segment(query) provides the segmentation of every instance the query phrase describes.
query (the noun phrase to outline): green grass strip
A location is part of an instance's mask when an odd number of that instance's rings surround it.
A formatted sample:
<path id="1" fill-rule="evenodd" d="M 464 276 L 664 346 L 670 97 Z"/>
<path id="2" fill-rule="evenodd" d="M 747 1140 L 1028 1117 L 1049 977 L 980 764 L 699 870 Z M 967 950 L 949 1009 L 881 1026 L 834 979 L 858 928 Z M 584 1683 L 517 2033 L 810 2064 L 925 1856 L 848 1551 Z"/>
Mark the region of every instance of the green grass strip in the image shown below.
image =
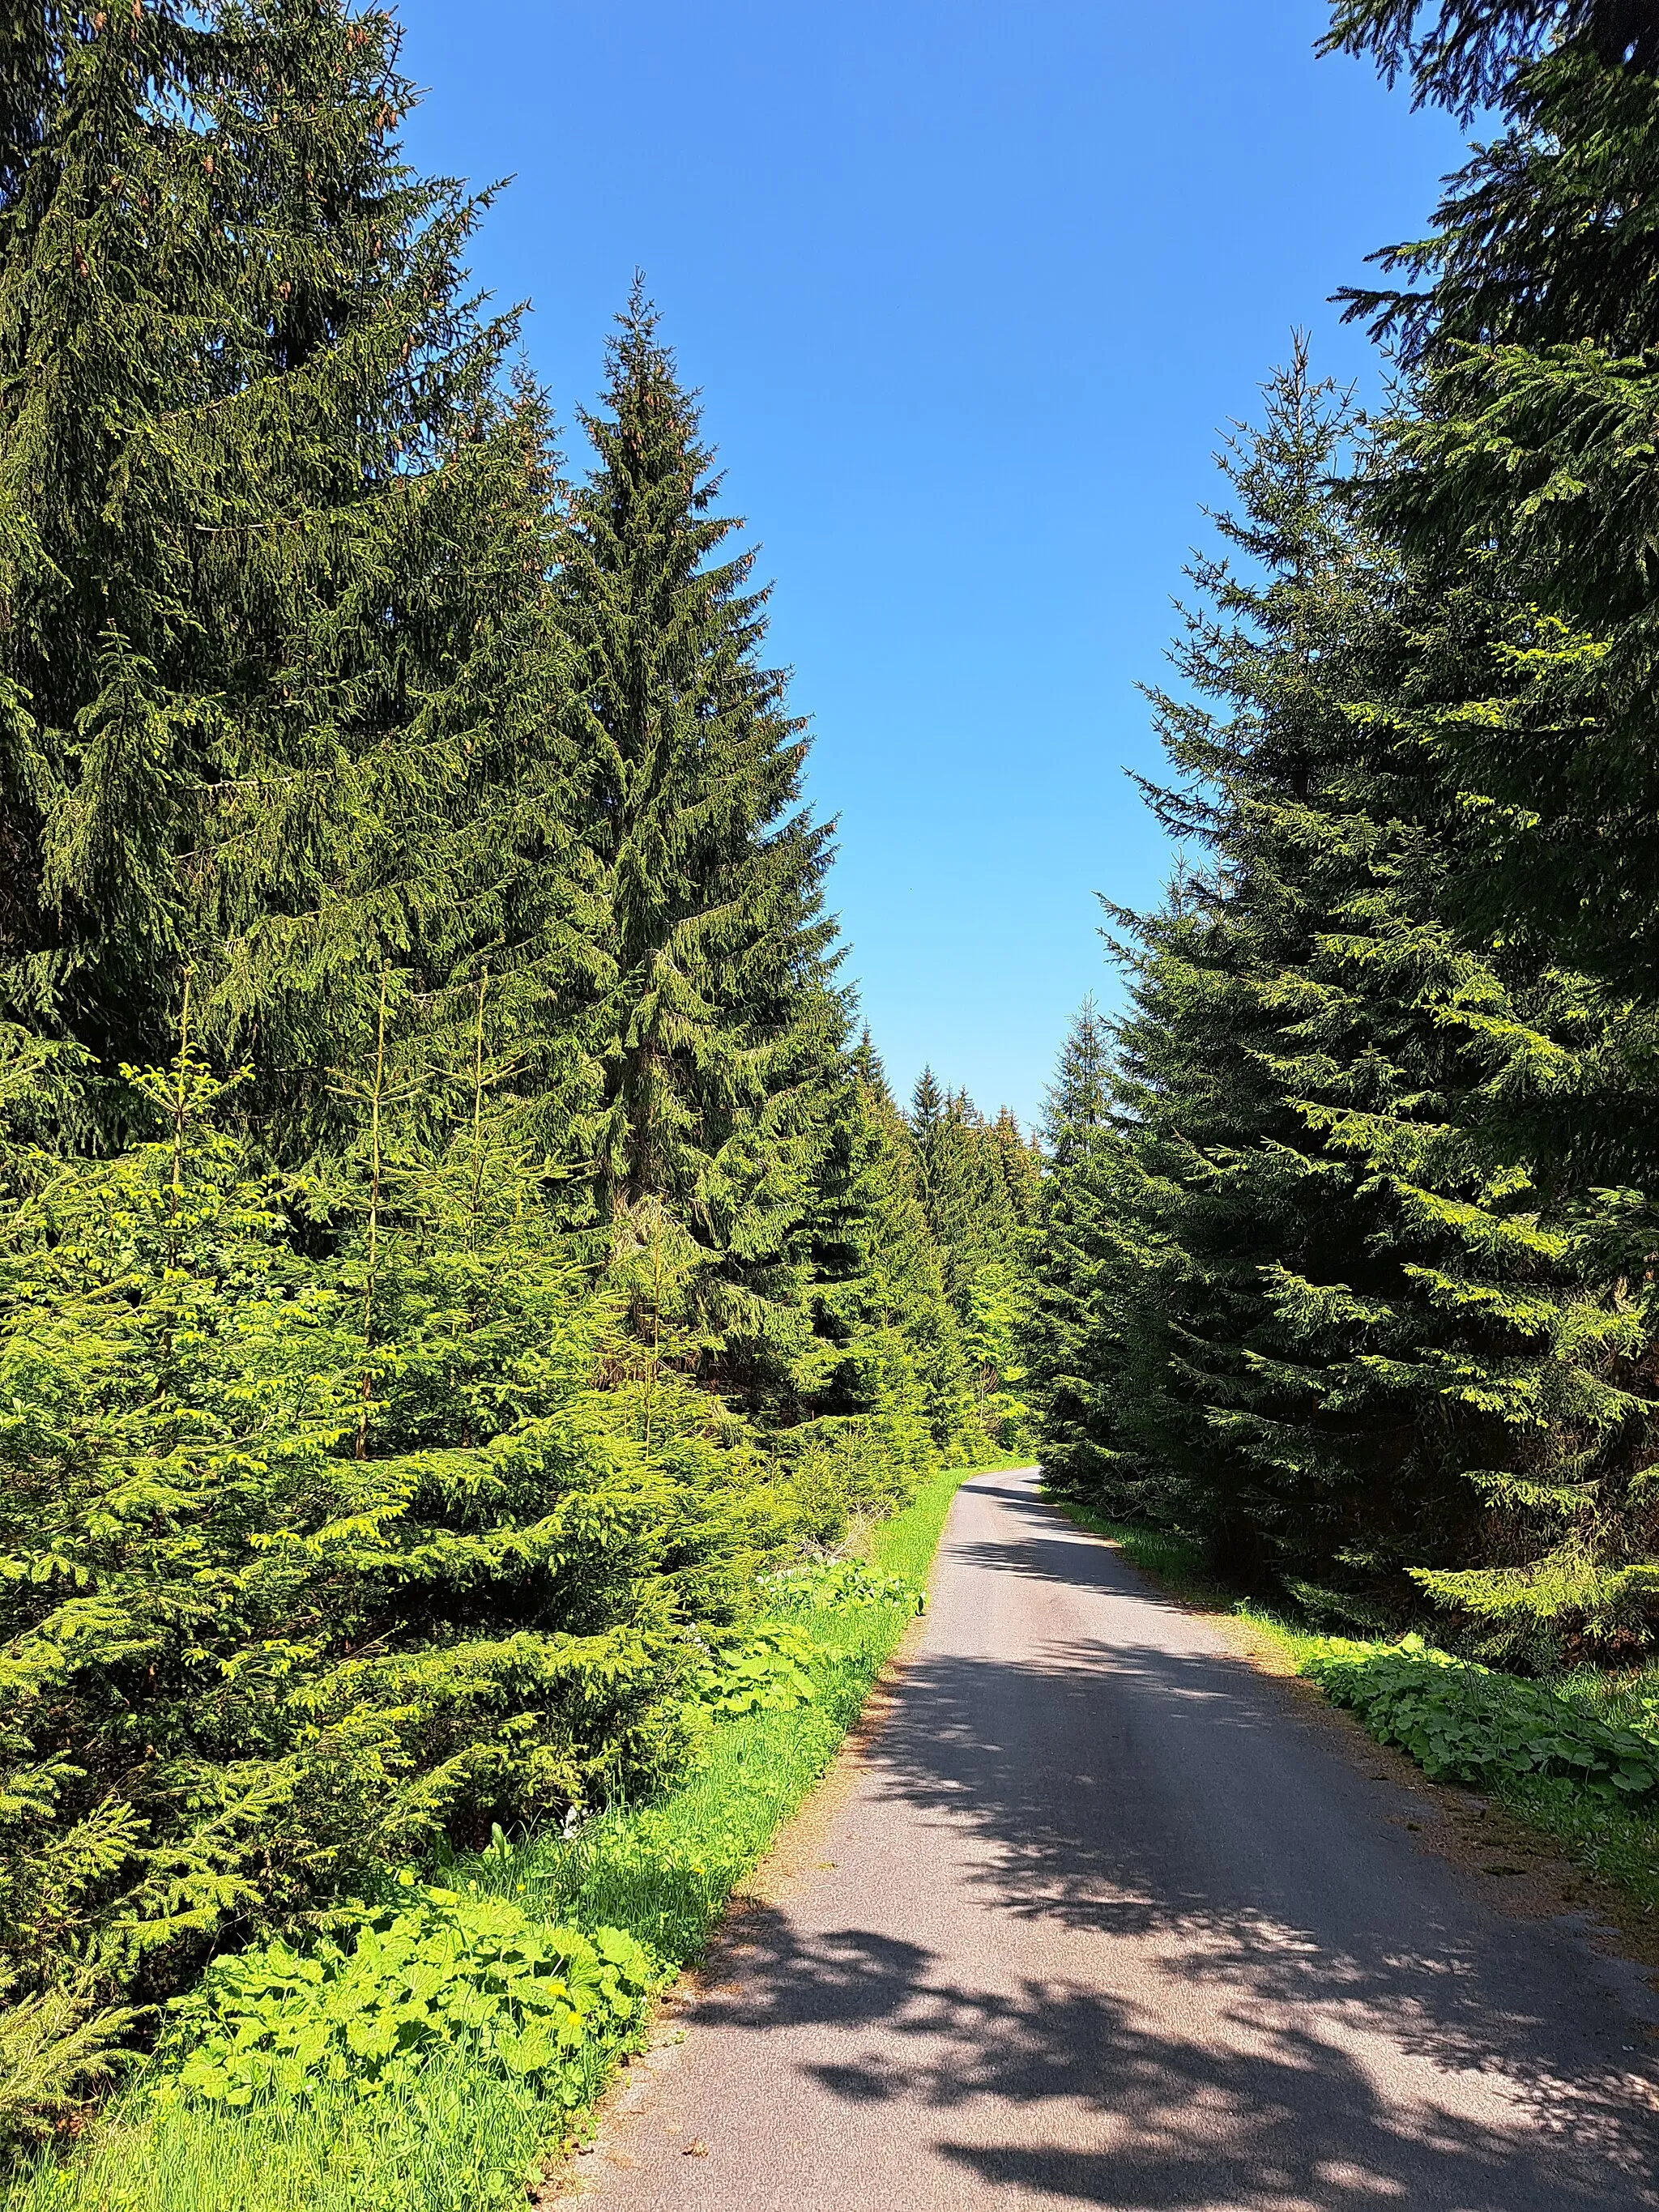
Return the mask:
<path id="1" fill-rule="evenodd" d="M 492 2212 L 520 2206 L 545 2157 L 584 2125 L 620 2054 L 617 2045 L 592 2051 L 575 2107 L 450 2056 L 436 2058 L 411 2086 L 371 2100 L 326 2093 L 307 2106 L 265 2102 L 240 2112 L 191 2104 L 156 2112 L 142 2075 L 91 2128 L 70 2157 L 46 2156 L 14 2181 L 0 2202 L 6 2212 Z M 568 1842 L 547 1838 L 464 1863 L 458 1874 L 511 1895 L 547 1921 L 621 1926 L 650 1945 L 672 1973 L 697 1960 L 729 1899 L 829 1765 L 914 1613 L 908 1604 L 853 1607 L 812 1620 L 814 1702 L 715 1723 L 686 1780 L 653 1802 L 598 1816 Z M 929 1478 L 905 1510 L 871 1529 L 867 1550 L 874 1568 L 920 1586 L 925 1580 L 952 1498 L 969 1471 L 949 1469 Z"/>

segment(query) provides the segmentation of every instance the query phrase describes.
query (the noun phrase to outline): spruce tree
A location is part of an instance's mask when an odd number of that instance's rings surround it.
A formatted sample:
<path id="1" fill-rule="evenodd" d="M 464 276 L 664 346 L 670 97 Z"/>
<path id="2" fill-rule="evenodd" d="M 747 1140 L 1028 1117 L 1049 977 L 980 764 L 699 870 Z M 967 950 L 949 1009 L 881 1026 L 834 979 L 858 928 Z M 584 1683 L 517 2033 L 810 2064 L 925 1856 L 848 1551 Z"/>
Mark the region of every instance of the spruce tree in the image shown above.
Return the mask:
<path id="1" fill-rule="evenodd" d="M 586 945 L 591 979 L 575 1017 L 592 1073 L 593 1102 L 572 1144 L 586 1160 L 592 1214 L 619 1257 L 639 1243 L 641 1217 L 665 1206 L 699 1255 L 707 1373 L 753 1404 L 763 1404 L 810 1349 L 804 1241 L 827 1109 L 837 1082 L 845 1014 L 833 988 L 835 924 L 821 910 L 830 836 L 799 799 L 806 745 L 803 723 L 786 710 L 784 675 L 761 664 L 766 591 L 752 586 L 753 554 L 722 552 L 740 523 L 715 511 L 720 481 L 651 307 L 637 288 L 610 349 L 604 408 L 583 418 L 597 457 L 562 550 L 561 614 L 573 655 L 573 749 L 586 768 L 580 806 L 595 883 Z"/>
<path id="2" fill-rule="evenodd" d="M 1504 617 L 1483 587 L 1447 594 L 1357 532 L 1330 478 L 1343 417 L 1297 363 L 1271 387 L 1267 423 L 1231 464 L 1242 507 L 1222 528 L 1266 574 L 1200 567 L 1208 608 L 1190 618 L 1182 695 L 1158 699 L 1166 744 L 1182 780 L 1155 798 L 1168 822 L 1210 849 L 1127 946 L 1133 1008 L 1115 1031 L 1114 1105 L 1121 1131 L 1081 1184 L 1117 1210 L 1085 1221 L 1092 1363 L 1113 1376 L 1109 1392 L 1061 1401 L 1108 1495 L 1150 1505 L 1202 1531 L 1229 1571 L 1288 1584 L 1308 1605 L 1361 1620 L 1434 1597 L 1472 1616 L 1494 1650 L 1538 1655 L 1575 1627 L 1625 1633 L 1642 1605 L 1643 1571 L 1632 1556 L 1628 1457 L 1644 1422 L 1641 1304 L 1620 1285 L 1617 1206 L 1598 1224 L 1562 1216 L 1520 1139 L 1514 1097 L 1585 1004 L 1569 980 L 1448 924 L 1468 823 L 1455 791 L 1426 769 L 1421 730 L 1453 698 Z"/>
<path id="3" fill-rule="evenodd" d="M 1006 1105 L 1000 1109 L 989 1131 L 996 1164 L 1012 1218 L 1019 1229 L 1027 1230 L 1035 1223 L 1038 1205 L 1042 1170 L 1041 1144 L 1027 1137 L 1012 1109 Z"/>
<path id="4" fill-rule="evenodd" d="M 967 1354 L 980 1431 L 1000 1449 L 1012 1449 L 1024 1439 L 1028 1410 L 1021 1395 L 1024 1370 L 1023 1341 L 1028 1287 L 1023 1239 L 1036 1207 L 1036 1165 L 1013 1115 L 1006 1109 L 988 1125 L 964 1091 L 944 1091 L 928 1066 L 914 1088 L 909 1122 L 921 1194 Z"/>
<path id="5" fill-rule="evenodd" d="M 1000 1139 L 986 1124 L 965 1091 L 941 1091 L 931 1068 L 925 1068 L 915 1088 L 909 1119 L 923 1199 L 932 1231 L 944 1260 L 946 1285 L 959 1311 L 965 1318 L 971 1285 L 978 1272 L 1007 1256 L 1014 1240 L 1016 1216 L 1002 1163 Z"/>
<path id="6" fill-rule="evenodd" d="M 818 1375 L 809 1406 L 814 1417 L 854 1424 L 867 1439 L 873 1474 L 885 1465 L 891 1491 L 900 1492 L 940 1454 L 960 1447 L 971 1433 L 972 1406 L 959 1324 L 945 1291 L 940 1259 L 921 1199 L 909 1132 L 893 1100 L 867 1030 L 850 1057 L 846 1082 L 831 1117 L 813 1224 L 811 1257 Z"/>
<path id="7" fill-rule="evenodd" d="M 1064 1044 L 1045 1105 L 1042 1173 L 1031 1258 L 1032 1294 L 1027 1319 L 1026 1344 L 1034 1415 L 1048 1477 L 1064 1486 L 1103 1497 L 1109 1488 L 1102 1455 L 1109 1450 L 1114 1363 L 1104 1331 L 1109 1294 L 1101 1273 L 1102 1244 L 1128 1209 L 1111 1206 L 1098 1171 L 1101 1156 L 1114 1142 L 1109 1030 L 1091 998 L 1086 1000 Z"/>
<path id="8" fill-rule="evenodd" d="M 1413 737 L 1462 800 L 1471 831 L 1443 905 L 1467 937 L 1499 945 L 1510 1000 L 1485 1026 L 1495 1067 L 1474 1133 L 1482 1158 L 1528 1163 L 1537 1273 L 1546 1248 L 1561 1292 L 1532 1328 L 1558 1348 L 1537 1371 L 1529 1445 L 1518 1468 L 1474 1470 L 1491 1510 L 1484 1562 L 1432 1583 L 1501 1633 L 1578 1626 L 1600 1635 L 1651 1635 L 1659 1620 L 1647 1583 L 1659 1528 L 1646 1501 L 1654 1445 L 1650 1228 L 1659 1108 L 1652 961 L 1659 934 L 1654 822 L 1651 514 L 1656 483 L 1644 428 L 1652 401 L 1656 50 L 1648 11 L 1595 0 L 1565 7 L 1448 3 L 1440 9 L 1358 4 L 1337 10 L 1330 40 L 1411 76 L 1419 100 L 1497 108 L 1503 128 L 1451 181 L 1427 238 L 1382 257 L 1408 284 L 1350 295 L 1402 356 L 1416 406 L 1399 417 L 1364 492 L 1372 524 L 1399 541 L 1442 608 L 1479 600 L 1488 611 L 1438 691 L 1414 702 Z"/>
<path id="9" fill-rule="evenodd" d="M 1350 307 L 1395 346 L 1414 404 L 1396 422 L 1390 462 L 1370 489 L 1381 523 L 1451 581 L 1473 562 L 1501 561 L 1513 617 L 1437 738 L 1454 779 L 1483 799 L 1486 839 L 1470 848 L 1464 913 L 1646 1000 L 1659 940 L 1659 775 L 1649 738 L 1659 676 L 1650 642 L 1656 586 L 1650 553 L 1659 481 L 1647 449 L 1659 337 L 1659 234 L 1652 213 L 1659 176 L 1659 52 L 1647 9 L 1617 0 L 1449 0 L 1436 11 L 1393 0 L 1359 0 L 1336 9 L 1328 45 L 1375 55 L 1389 73 L 1406 72 L 1420 102 L 1496 108 L 1501 128 L 1450 181 L 1427 237 L 1378 257 L 1407 283 L 1350 291 Z M 1642 1146 L 1651 1148 L 1651 1109 L 1642 1103 Z"/>
<path id="10" fill-rule="evenodd" d="M 510 1067 L 489 1060 L 481 992 L 471 1058 L 443 1087 L 447 1127 L 422 1144 L 398 1126 L 386 1035 L 412 1012 L 383 968 L 374 1053 L 361 1073 L 361 1171 L 325 1182 L 269 1175 L 235 1127 L 234 1085 L 215 1079 L 184 1030 L 172 1066 L 132 1079 L 144 1141 L 110 1159 L 58 1158 L 13 1192 L 0 1247 L 0 1366 L 11 1415 L 0 1437 L 0 1772 L 9 1816 L 0 1832 L 0 2058 L 29 2057 L 23 2089 L 0 2077 L 0 2112 L 8 2129 L 70 2097 L 145 2002 L 187 1984 L 227 1936 L 304 1928 L 320 1907 L 439 1844 L 479 1845 L 495 1821 L 535 1825 L 672 1773 L 687 1744 L 688 1622 L 708 1633 L 739 1614 L 782 1530 L 735 1440 L 689 1384 L 629 1361 L 611 1301 L 547 1232 L 546 1163 L 521 1138 Z M 317 1251 L 317 1215 L 333 1223 L 333 1249 Z"/>
<path id="11" fill-rule="evenodd" d="M 1364 1138 L 1390 1118 L 1437 1126 L 1449 1038 L 1423 1003 L 1442 988 L 1436 946 L 1413 933 L 1440 850 L 1374 719 L 1355 720 L 1348 701 L 1401 647 L 1391 579 L 1370 559 L 1345 520 L 1332 478 L 1349 423 L 1341 396 L 1311 379 L 1301 349 L 1268 388 L 1266 424 L 1223 457 L 1238 506 L 1218 520 L 1227 553 L 1194 568 L 1201 596 L 1175 659 L 1184 687 L 1153 698 L 1176 781 L 1152 794 L 1163 820 L 1197 852 L 1160 912 L 1125 923 L 1132 1007 L 1114 1030 L 1113 1108 L 1130 1141 L 1091 1140 L 1082 1182 L 1129 1209 L 1109 1237 L 1085 1217 L 1085 1255 L 1097 1271 L 1096 1325 L 1113 1345 L 1122 1386 L 1091 1439 L 1103 1470 L 1125 1471 L 1206 1537 L 1219 1565 L 1242 1577 L 1316 1577 L 1334 1600 L 1453 1546 L 1466 1504 L 1446 1452 L 1434 1365 L 1446 1333 L 1411 1272 L 1434 1240 L 1413 1240 L 1389 1164 L 1363 1161 Z"/>
<path id="12" fill-rule="evenodd" d="M 1091 994 L 1086 998 L 1060 1050 L 1053 1084 L 1048 1087 L 1044 1103 L 1043 1133 L 1046 1163 L 1051 1170 L 1060 1170 L 1070 1165 L 1077 1147 L 1109 1121 L 1111 1096 L 1109 1030 Z"/>
<path id="13" fill-rule="evenodd" d="M 429 990 L 500 933 L 502 878 L 530 840 L 522 816 L 547 711 L 548 457 L 542 400 L 502 383 L 515 320 L 481 317 L 466 296 L 462 258 L 482 204 L 404 167 L 395 131 L 410 100 L 389 17 L 356 15 L 340 0 L 220 0 L 210 8 L 44 15 L 13 89 L 0 236 L 0 555 L 5 573 L 4 956 L 9 1005 L 29 1021 L 82 1041 L 104 1065 L 164 1055 L 187 967 L 204 1037 L 255 1057 L 263 1110 L 281 1121 L 324 1111 L 326 1066 L 343 1034 L 368 1032 L 381 957 L 408 963 Z"/>
<path id="14" fill-rule="evenodd" d="M 925 1066 L 914 1085 L 908 1117 L 910 1128 L 920 1154 L 925 1158 L 934 1133 L 946 1114 L 946 1097 L 930 1065 Z"/>

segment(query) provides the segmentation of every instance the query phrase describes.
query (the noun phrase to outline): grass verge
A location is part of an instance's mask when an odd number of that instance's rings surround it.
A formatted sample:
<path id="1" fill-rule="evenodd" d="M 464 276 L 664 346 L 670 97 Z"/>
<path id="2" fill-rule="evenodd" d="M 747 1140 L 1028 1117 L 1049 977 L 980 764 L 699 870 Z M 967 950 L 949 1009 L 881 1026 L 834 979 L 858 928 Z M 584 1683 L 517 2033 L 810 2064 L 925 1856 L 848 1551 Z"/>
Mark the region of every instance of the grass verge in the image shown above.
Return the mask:
<path id="1" fill-rule="evenodd" d="M 1659 1925 L 1659 1818 L 1590 1791 L 1566 1775 L 1512 1770 L 1496 1765 L 1480 1769 L 1477 1785 L 1525 1826 L 1551 1838 L 1571 1861 L 1607 1887 L 1613 1913 L 1626 1929 L 1651 1942 Z M 1109 1521 L 1077 1500 L 1053 1494 L 1048 1501 L 1078 1525 L 1115 1543 L 1127 1560 L 1184 1604 L 1242 1621 L 1279 1648 L 1296 1672 L 1311 1680 L 1330 1644 L 1327 1636 L 1230 1591 L 1206 1573 L 1196 1547 L 1172 1533 Z M 1635 1729 L 1650 1739 L 1659 1693 L 1659 1668 L 1650 1668 L 1638 1675 L 1608 1675 L 1583 1668 L 1563 1676 L 1553 1686 L 1568 1693 L 1577 1706 L 1614 1729 Z M 1415 1748 L 1389 1723 L 1387 1706 L 1356 1708 L 1370 1733 L 1412 1753 Z M 1505 1678 L 1489 1677 L 1494 1723 L 1504 1719 Z M 1393 1653 L 1398 1646 L 1354 1640 L 1344 1646 L 1355 1655 Z"/>
<path id="2" fill-rule="evenodd" d="M 447 2052 L 425 2067 L 416 2081 L 371 2100 L 323 2088 L 307 2103 L 263 2101 L 239 2112 L 189 2103 L 158 2111 L 143 2070 L 65 2155 L 46 2154 L 15 2178 L 0 2199 L 3 2212 L 489 2212 L 523 2204 L 547 2157 L 583 2126 L 628 2040 L 593 2046 L 579 2075 L 555 2097 Z M 912 1617 L 913 1604 L 896 1601 L 835 1607 L 811 1617 L 812 1702 L 715 1723 L 686 1779 L 653 1803 L 599 1815 L 568 1840 L 547 1837 L 461 1862 L 445 1879 L 506 1894 L 548 1923 L 620 1926 L 652 1948 L 669 1978 L 699 1957 L 731 1894 L 828 1766 Z M 904 1510 L 870 1529 L 865 1549 L 878 1574 L 923 1584 L 953 1495 L 971 1469 L 933 1475 Z"/>

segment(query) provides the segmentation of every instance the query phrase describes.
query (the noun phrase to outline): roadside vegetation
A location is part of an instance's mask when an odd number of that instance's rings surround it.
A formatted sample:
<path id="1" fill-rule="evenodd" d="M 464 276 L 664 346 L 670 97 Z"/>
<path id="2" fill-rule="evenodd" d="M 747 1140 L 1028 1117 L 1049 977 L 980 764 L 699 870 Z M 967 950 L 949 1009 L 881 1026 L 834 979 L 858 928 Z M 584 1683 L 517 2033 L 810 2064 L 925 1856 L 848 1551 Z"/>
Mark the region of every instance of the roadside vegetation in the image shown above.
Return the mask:
<path id="1" fill-rule="evenodd" d="M 1659 715 L 1651 417 L 1659 356 L 1652 201 L 1659 143 L 1659 51 L 1646 12 L 1605 0 L 1339 0 L 1324 44 L 1467 122 L 1479 137 L 1418 239 L 1383 251 L 1369 286 L 1342 295 L 1381 344 L 1392 379 L 1383 411 L 1364 414 L 1297 339 L 1220 457 L 1225 492 L 1153 710 L 1168 768 L 1148 797 L 1181 858 L 1160 906 L 1107 914 L 1123 996 L 1111 1014 L 1085 1006 L 1061 1054 L 1047 1125 L 1029 1361 L 1044 1463 L 1055 1493 L 1119 1529 L 1133 1555 L 1251 1602 L 1328 1692 L 1434 1773 L 1497 1791 L 1655 1899 L 1652 1802 L 1659 1753 L 1659 929 L 1653 731 Z"/>
<path id="2" fill-rule="evenodd" d="M 465 267 L 489 199 L 410 166 L 399 135 L 415 96 L 392 15 L 345 0 L 160 0 L 109 10 L 12 9 L 0 70 L 0 2160 L 74 2198 L 84 2169 L 135 2203 L 483 2203 L 591 2086 L 840 1726 L 898 1613 L 831 1561 L 957 1467 L 1016 1448 L 1028 1426 L 1018 1351 L 1038 1161 L 1018 1125 L 926 1077 L 902 1108 L 860 1023 L 827 897 L 831 829 L 804 801 L 807 735 L 766 654 L 767 597 L 652 303 L 635 285 L 568 469 L 546 396 L 521 367 L 521 317 L 492 313 Z M 772 1728 L 776 1770 L 752 1805 L 713 1745 Z M 165 2128 L 133 2118 L 137 2079 L 174 2097 Z M 125 2148 L 102 2152 L 98 2100 L 115 2094 Z M 561 1884 L 586 1852 L 595 1897 Z"/>
<path id="3" fill-rule="evenodd" d="M 485 2212 L 517 2203 L 583 2128 L 616 2063 L 642 2042 L 653 1994 L 699 1955 L 728 1899 L 832 1759 L 878 1671 L 921 1605 L 931 1558 L 962 1471 L 931 1475 L 906 1509 L 874 1526 L 847 1555 L 769 1575 L 741 1648 L 704 1682 L 702 1723 L 683 1779 L 641 1805 L 597 1813 L 566 1833 L 498 1834 L 481 1850 L 444 1856 L 432 1877 L 400 1869 L 324 1937 L 226 1954 L 174 2011 L 161 2045 L 65 2159 L 49 2149 L 14 2175 L 5 2212 Z"/>

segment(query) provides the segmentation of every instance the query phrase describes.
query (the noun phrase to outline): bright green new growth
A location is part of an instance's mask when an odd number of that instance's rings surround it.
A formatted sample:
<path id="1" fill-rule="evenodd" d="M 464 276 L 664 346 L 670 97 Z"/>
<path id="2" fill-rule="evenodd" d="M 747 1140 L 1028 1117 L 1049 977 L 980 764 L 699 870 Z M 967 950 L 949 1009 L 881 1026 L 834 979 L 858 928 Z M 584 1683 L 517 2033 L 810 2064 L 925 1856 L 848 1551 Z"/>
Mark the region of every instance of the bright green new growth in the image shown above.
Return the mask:
<path id="1" fill-rule="evenodd" d="M 610 2060 L 637 2034 L 638 2017 L 590 2008 L 586 2035 L 562 2066 L 541 2075 L 514 2075 L 467 2035 L 430 2039 L 421 2063 L 386 2080 L 372 2097 L 307 2069 L 299 2094 L 263 2091 L 245 2107 L 178 2090 L 175 2057 L 143 2074 L 66 2168 L 43 2155 L 5 2199 L 11 2212 L 495 2212 L 517 2203 L 572 2123 L 571 2088 L 586 2103 L 600 2091 Z M 790 1567 L 763 1582 L 758 1624 L 785 1623 L 810 1638 L 812 1699 L 714 1720 L 684 1778 L 647 1804 L 597 1813 L 567 1838 L 548 1833 L 519 1844 L 501 1837 L 447 1869 L 445 1888 L 466 1903 L 503 1901 L 529 1924 L 530 1940 L 551 1945 L 581 1929 L 599 1952 L 603 1929 L 622 1929 L 665 1976 L 698 1956 L 730 1893 L 832 1757 L 873 1675 L 917 1609 L 921 1585 L 961 1472 L 930 1476 L 908 1505 L 872 1531 L 869 1558 Z M 404 1911 L 412 1884 L 389 1886 L 382 1921 Z M 261 1947 L 248 1963 L 250 1979 L 264 1985 L 271 1954 Z M 243 2010 L 254 2043 L 269 2045 L 256 2013 Z M 237 1985 L 243 1964 L 229 1959 L 218 1971 Z M 276 1972 L 286 1988 L 292 1950 L 277 1954 Z M 620 1994 L 629 1999 L 631 1968 L 624 1960 Z M 191 2004 L 198 2028 L 212 2006 Z M 176 2086 L 161 2102 L 152 2092 L 166 2081 Z"/>
<path id="2" fill-rule="evenodd" d="M 539 1929 L 510 1900 L 418 1884 L 404 1872 L 409 1904 L 368 1917 L 349 1951 L 331 1942 L 302 1955 L 281 1942 L 217 1960 L 191 1996 L 173 2002 L 173 2040 L 191 2045 L 175 2074 L 161 2074 L 154 2092 L 163 2106 L 182 2096 L 246 2106 L 260 2097 L 295 2098 L 337 2084 L 360 2098 L 415 2082 L 437 2048 L 513 2078 L 560 2076 L 556 2093 L 572 2106 L 580 2100 L 581 2076 L 572 2065 L 588 2041 L 612 2042 L 639 2014 L 653 1969 L 642 1947 L 616 1928 L 598 1928 L 590 1939 L 569 1929 Z"/>
<path id="3" fill-rule="evenodd" d="M 410 1850 L 490 1820 L 534 1820 L 671 1771 L 686 1735 L 678 1701 L 693 1661 L 679 1625 L 694 1609 L 717 1620 L 737 1606 L 748 1535 L 741 1518 L 703 1493 L 713 1451 L 681 1403 L 662 1411 L 654 1465 L 629 1431 L 627 1402 L 596 1388 L 610 1317 L 536 1231 L 512 1157 L 432 1164 L 390 1219 L 370 1218 L 320 1262 L 295 1249 L 292 1206 L 210 1118 L 227 1094 L 185 1048 L 173 1072 L 135 1083 L 170 1129 L 112 1163 L 51 1170 L 15 1218 L 0 1275 L 0 1366 L 7 1381 L 4 1679 L 10 1815 L 0 1849 L 7 1966 L 25 1992 L 97 2005 L 106 2034 L 125 2028 L 124 1990 L 177 1987 L 228 1928 L 280 1924 Z"/>

